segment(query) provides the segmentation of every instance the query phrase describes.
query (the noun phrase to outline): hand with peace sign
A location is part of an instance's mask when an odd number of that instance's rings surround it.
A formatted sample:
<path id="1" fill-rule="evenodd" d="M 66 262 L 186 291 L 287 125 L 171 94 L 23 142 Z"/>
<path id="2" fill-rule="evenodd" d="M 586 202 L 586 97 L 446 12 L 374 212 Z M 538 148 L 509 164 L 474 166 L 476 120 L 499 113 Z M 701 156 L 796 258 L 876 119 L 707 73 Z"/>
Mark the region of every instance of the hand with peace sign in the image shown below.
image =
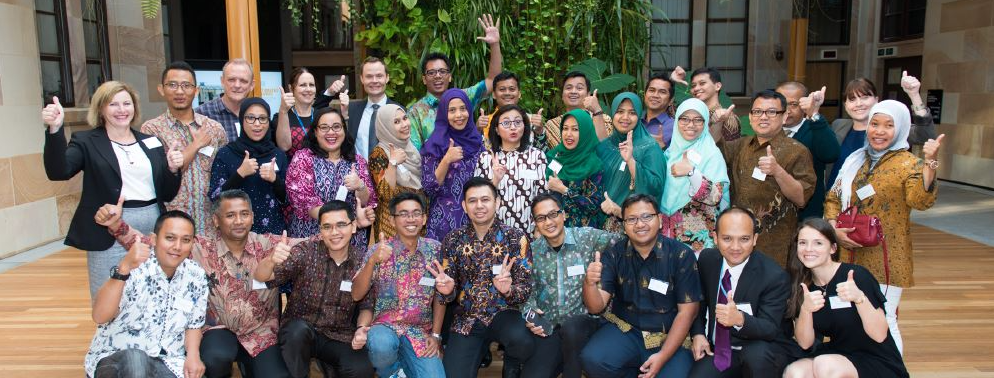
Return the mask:
<path id="1" fill-rule="evenodd" d="M 121 218 L 123 211 L 123 204 L 125 200 L 123 196 L 120 196 L 117 204 L 105 204 L 98 209 L 94 216 L 94 222 L 102 226 L 110 228 L 112 231 L 116 231 L 120 225 Z"/>
<path id="2" fill-rule="evenodd" d="M 392 143 L 388 143 L 389 155 L 389 160 L 391 165 L 399 165 L 405 163 L 407 159 L 407 153 L 404 149 L 395 147 Z"/>
<path id="3" fill-rule="evenodd" d="M 628 162 L 632 161 L 633 157 L 633 131 L 629 131 L 627 134 L 626 140 L 618 144 L 619 151 L 623 161 Z"/>
<path id="4" fill-rule="evenodd" d="M 547 186 L 548 190 L 554 191 L 563 194 L 567 194 L 568 188 L 563 182 L 555 173 L 553 176 L 547 178 Z"/>
<path id="5" fill-rule="evenodd" d="M 435 287 L 438 292 L 443 295 L 449 295 L 453 293 L 454 289 L 454 280 L 446 274 L 444 266 L 436 260 L 434 260 L 425 268 L 435 277 Z"/>
<path id="6" fill-rule="evenodd" d="M 675 163 L 671 167 L 671 175 L 674 177 L 682 177 L 689 176 L 694 167 L 693 163 L 689 160 L 688 155 L 688 151 L 683 151 L 682 158 Z"/>
<path id="7" fill-rule="evenodd" d="M 356 221 L 359 228 L 363 228 L 370 227 L 374 223 L 376 218 L 375 213 L 375 207 L 363 207 L 362 203 L 362 199 L 358 196 L 356 196 Z"/>
<path id="8" fill-rule="evenodd" d="M 168 169 L 173 173 L 177 173 L 183 165 L 184 161 L 183 150 L 181 146 L 177 142 L 173 142 L 170 146 L 168 150 L 166 155 L 167 159 Z"/>
<path id="9" fill-rule="evenodd" d="M 819 310 L 824 307 L 826 298 L 825 297 L 825 293 L 819 290 L 814 291 L 810 291 L 805 283 L 800 283 L 804 295 L 801 308 L 802 312 L 811 313 L 817 312 Z"/>
<path id="10" fill-rule="evenodd" d="M 281 99 L 279 111 L 282 114 L 286 114 L 295 104 L 295 98 L 292 92 L 288 92 L 280 85 L 280 97 Z"/>
<path id="11" fill-rule="evenodd" d="M 43 122 L 49 127 L 49 133 L 54 133 L 63 125 L 65 113 L 63 108 L 58 98 L 59 97 L 53 97 L 53 103 L 46 106 L 41 113 Z"/>
<path id="12" fill-rule="evenodd" d="M 767 146 L 767 155 L 759 158 L 758 161 L 758 167 L 764 174 L 776 177 L 778 175 L 784 171 L 777 161 L 772 151 L 772 146 Z"/>
<path id="13" fill-rule="evenodd" d="M 600 103 L 597 97 L 598 90 L 594 89 L 588 96 L 583 99 L 582 104 L 583 108 L 592 114 L 600 113 L 602 110 Z"/>
<path id="14" fill-rule="evenodd" d="M 245 150 L 245 155 L 242 163 L 237 170 L 237 172 L 240 176 L 244 178 L 252 175 L 256 173 L 259 169 L 259 165 L 255 158 L 251 158 L 249 152 Z"/>
<path id="15" fill-rule="evenodd" d="M 854 280 L 854 270 L 849 270 L 847 281 L 841 282 L 837 284 L 836 289 L 837 296 L 842 300 L 848 302 L 853 302 L 862 303 L 865 299 L 865 295 L 862 290 L 859 289 Z"/>
<path id="16" fill-rule="evenodd" d="M 596 285 L 600 282 L 602 273 L 603 266 L 601 262 L 601 252 L 595 252 L 595 256 L 594 261 L 589 264 L 588 265 L 585 276 L 585 283 L 592 286 Z"/>
<path id="17" fill-rule="evenodd" d="M 281 241 L 274 247 L 273 252 L 270 258 L 275 265 L 280 265 L 287 260 L 290 255 L 291 247 L 287 236 L 287 232 L 284 230 L 282 234 Z"/>
<path id="18" fill-rule="evenodd" d="M 500 42 L 499 26 L 499 17 L 495 22 L 491 14 L 484 14 L 481 18 L 477 18 L 480 25 L 484 32 L 484 36 L 476 38 L 480 40 L 490 45 L 496 44 Z"/>
<path id="19" fill-rule="evenodd" d="M 507 296 L 510 294 L 513 282 L 511 275 L 511 270 L 518 258 L 514 257 L 509 260 L 509 256 L 505 254 L 501 268 L 500 273 L 496 275 L 491 279 L 494 286 L 501 295 Z"/>

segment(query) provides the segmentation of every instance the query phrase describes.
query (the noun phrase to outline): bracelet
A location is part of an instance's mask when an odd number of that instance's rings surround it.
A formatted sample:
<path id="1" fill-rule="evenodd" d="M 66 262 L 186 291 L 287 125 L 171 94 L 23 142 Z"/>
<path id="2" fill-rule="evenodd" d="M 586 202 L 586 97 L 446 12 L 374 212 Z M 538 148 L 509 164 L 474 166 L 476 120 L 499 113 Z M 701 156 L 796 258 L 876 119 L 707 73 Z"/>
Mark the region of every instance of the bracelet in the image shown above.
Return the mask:
<path id="1" fill-rule="evenodd" d="M 938 160 L 930 159 L 928 160 L 926 160 L 926 166 L 933 170 L 937 170 L 939 164 Z"/>
<path id="2" fill-rule="evenodd" d="M 438 333 L 431 333 L 430 336 L 438 340 L 441 340 L 442 338 L 442 336 Z"/>

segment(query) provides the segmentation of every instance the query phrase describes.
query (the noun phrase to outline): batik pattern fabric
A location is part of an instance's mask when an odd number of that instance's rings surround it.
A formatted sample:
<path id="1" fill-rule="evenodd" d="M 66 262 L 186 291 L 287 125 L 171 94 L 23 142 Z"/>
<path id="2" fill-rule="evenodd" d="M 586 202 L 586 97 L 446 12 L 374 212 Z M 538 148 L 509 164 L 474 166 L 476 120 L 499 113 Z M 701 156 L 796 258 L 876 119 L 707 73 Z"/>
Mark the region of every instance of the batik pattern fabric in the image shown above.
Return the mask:
<path id="1" fill-rule="evenodd" d="M 501 202 L 497 210 L 497 216 L 505 224 L 530 232 L 534 229 L 531 211 L 531 200 L 539 194 L 546 191 L 546 181 L 545 177 L 546 165 L 546 158 L 543 152 L 533 147 L 529 147 L 524 151 L 499 151 L 493 152 L 486 150 L 481 153 L 474 172 L 474 176 L 483 177 L 492 181 L 494 176 L 492 166 L 494 159 L 509 170 L 497 185 Z"/>
<path id="2" fill-rule="evenodd" d="M 436 114 L 440 99 L 429 93 L 422 98 L 409 105 L 407 114 L 411 124 L 411 131 L 410 140 L 419 151 L 423 145 L 431 135 L 434 130 Z M 483 99 L 487 95 L 486 80 L 482 80 L 463 90 L 467 95 L 471 103 L 466 106 L 472 117 L 473 110 Z"/>
<path id="3" fill-rule="evenodd" d="M 309 149 L 304 149 L 297 152 L 290 164 L 286 178 L 287 192 L 292 210 L 289 225 L 289 235 L 293 237 L 308 237 L 319 233 L 318 220 L 310 217 L 310 209 L 335 199 L 340 187 L 344 187 L 345 177 L 354 170 L 365 185 L 369 194 L 369 203 L 363 203 L 364 207 L 376 206 L 378 201 L 365 159 L 356 154 L 355 161 L 340 159 L 336 162 L 317 156 Z M 365 249 L 368 245 L 368 229 L 359 229 L 353 237 L 351 244 Z M 355 192 L 348 190 L 344 200 L 355 209 L 357 198 Z"/>

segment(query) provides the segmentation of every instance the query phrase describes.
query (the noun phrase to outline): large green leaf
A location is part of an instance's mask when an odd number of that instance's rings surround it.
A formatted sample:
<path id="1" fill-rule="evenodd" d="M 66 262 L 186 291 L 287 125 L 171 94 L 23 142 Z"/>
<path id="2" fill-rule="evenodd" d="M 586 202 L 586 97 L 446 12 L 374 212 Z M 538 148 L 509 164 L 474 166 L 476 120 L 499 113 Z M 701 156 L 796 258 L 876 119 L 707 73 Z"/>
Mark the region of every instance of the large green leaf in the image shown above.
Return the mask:
<path id="1" fill-rule="evenodd" d="M 635 77 L 627 74 L 613 74 L 608 77 L 591 81 L 591 88 L 598 91 L 598 94 L 611 93 L 619 91 L 625 88 L 636 80 Z"/>
<path id="2" fill-rule="evenodd" d="M 413 9 L 417 4 L 418 0 L 402 0 L 403 5 L 409 10 Z"/>
<path id="3" fill-rule="evenodd" d="M 591 81 L 601 78 L 607 69 L 607 63 L 597 58 L 591 58 L 578 63 L 570 67 L 570 71 L 576 71 L 583 72 Z"/>
<path id="4" fill-rule="evenodd" d="M 443 22 L 444 23 L 450 23 L 451 21 L 451 17 L 447 11 L 443 9 L 438 9 L 437 16 L 438 14 L 439 21 Z"/>

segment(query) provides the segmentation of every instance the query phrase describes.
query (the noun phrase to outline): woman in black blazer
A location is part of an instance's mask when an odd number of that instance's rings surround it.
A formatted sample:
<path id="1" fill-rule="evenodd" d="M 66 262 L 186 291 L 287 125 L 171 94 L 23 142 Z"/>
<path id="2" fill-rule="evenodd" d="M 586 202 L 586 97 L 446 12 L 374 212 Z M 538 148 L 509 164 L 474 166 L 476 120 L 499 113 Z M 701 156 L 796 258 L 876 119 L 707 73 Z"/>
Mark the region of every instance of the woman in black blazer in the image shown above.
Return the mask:
<path id="1" fill-rule="evenodd" d="M 174 198 L 180 186 L 179 168 L 182 163 L 181 151 L 168 151 L 156 137 L 143 134 L 132 128 L 140 124 L 138 96 L 129 85 L 116 81 L 108 81 L 101 85 L 93 94 L 87 120 L 93 129 L 74 133 L 67 145 L 63 129 L 64 111 L 57 97 L 42 112 L 42 118 L 47 126 L 44 150 L 44 166 L 49 179 L 55 181 L 69 180 L 81 171 L 85 171 L 80 200 L 70 225 L 64 244 L 87 251 L 91 300 L 127 251 L 118 244 L 106 228 L 95 223 L 94 215 L 103 204 L 123 202 L 123 218 L 128 224 L 146 234 L 151 233 L 155 221 L 167 202 Z"/>

